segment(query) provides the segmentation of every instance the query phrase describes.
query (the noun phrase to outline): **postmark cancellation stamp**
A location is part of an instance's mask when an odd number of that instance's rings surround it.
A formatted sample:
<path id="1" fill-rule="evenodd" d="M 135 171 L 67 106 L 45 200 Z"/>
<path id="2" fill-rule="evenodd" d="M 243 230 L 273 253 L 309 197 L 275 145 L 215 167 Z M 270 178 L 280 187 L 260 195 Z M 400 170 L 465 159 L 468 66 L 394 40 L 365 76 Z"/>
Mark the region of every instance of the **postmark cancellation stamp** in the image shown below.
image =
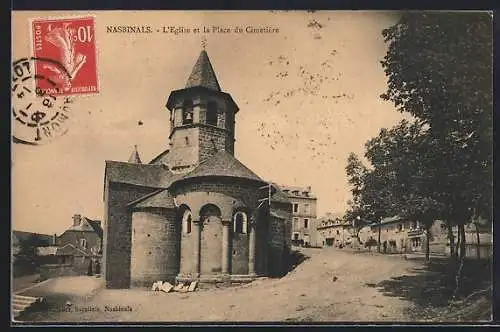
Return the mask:
<path id="1" fill-rule="evenodd" d="M 75 98 L 79 96 L 99 94 L 94 17 L 89 16 L 84 17 L 38 18 L 30 20 L 30 43 L 32 48 L 31 56 L 14 60 L 12 65 L 11 100 L 13 125 L 12 123 L 13 142 L 34 145 L 40 145 L 51 141 L 55 138 L 65 134 L 71 118 L 70 110 Z"/>
<path id="2" fill-rule="evenodd" d="M 12 69 L 11 96 L 12 120 L 13 118 L 12 130 L 14 142 L 35 145 L 41 145 L 65 134 L 67 130 L 67 125 L 71 117 L 70 113 L 73 100 L 73 96 L 60 96 L 50 91 L 60 91 L 62 86 L 55 82 L 49 77 L 34 73 L 36 66 L 50 65 L 60 70 L 63 75 L 67 75 L 64 67 L 56 61 L 49 59 L 39 59 L 32 57 L 19 59 L 13 62 Z M 49 88 L 44 90 L 40 86 L 45 86 Z"/>

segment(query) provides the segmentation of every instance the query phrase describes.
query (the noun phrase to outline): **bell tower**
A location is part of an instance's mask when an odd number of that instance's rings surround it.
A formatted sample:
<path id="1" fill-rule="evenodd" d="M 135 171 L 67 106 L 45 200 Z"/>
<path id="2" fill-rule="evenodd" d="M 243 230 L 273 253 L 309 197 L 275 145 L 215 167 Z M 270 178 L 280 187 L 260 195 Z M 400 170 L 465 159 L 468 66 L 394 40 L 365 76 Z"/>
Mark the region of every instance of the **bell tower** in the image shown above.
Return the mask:
<path id="1" fill-rule="evenodd" d="M 222 91 L 206 51 L 204 48 L 198 58 L 186 83 L 185 88 L 171 92 L 166 106 L 170 113 L 170 129 L 169 141 L 170 148 L 168 160 L 168 166 L 174 172 L 187 172 L 219 151 L 224 150 L 234 155 L 235 127 L 235 115 L 238 111 L 238 107 L 230 95 Z"/>

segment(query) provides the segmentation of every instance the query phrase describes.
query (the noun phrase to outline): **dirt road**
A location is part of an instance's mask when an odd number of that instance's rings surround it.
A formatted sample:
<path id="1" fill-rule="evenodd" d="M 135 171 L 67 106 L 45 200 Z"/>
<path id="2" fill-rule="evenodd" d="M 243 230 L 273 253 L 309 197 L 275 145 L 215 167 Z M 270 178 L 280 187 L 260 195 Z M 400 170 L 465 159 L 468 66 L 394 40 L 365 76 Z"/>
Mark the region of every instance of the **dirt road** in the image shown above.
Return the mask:
<path id="1" fill-rule="evenodd" d="M 112 290 L 102 289 L 89 300 L 82 297 L 73 300 L 73 309 L 69 312 L 54 311 L 33 313 L 27 316 L 26 320 L 47 321 L 106 322 L 131 322 L 160 321 L 164 322 L 185 321 L 248 321 L 286 322 L 345 321 L 405 321 L 404 310 L 409 303 L 399 298 L 385 295 L 372 285 L 393 277 L 410 274 L 409 269 L 416 264 L 401 257 L 353 253 L 337 249 L 302 249 L 303 254 L 311 256 L 282 279 L 264 279 L 242 286 L 219 289 L 201 290 L 191 293 L 168 293 L 139 290 Z M 106 311 L 114 308 L 122 311 Z"/>

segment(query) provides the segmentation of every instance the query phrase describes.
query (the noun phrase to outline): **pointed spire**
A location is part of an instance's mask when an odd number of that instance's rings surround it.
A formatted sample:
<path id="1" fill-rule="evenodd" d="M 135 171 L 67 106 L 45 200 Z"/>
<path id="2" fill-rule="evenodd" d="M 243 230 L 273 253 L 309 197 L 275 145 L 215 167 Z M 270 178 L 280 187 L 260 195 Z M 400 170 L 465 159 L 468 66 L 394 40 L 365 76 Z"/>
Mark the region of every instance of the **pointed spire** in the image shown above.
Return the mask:
<path id="1" fill-rule="evenodd" d="M 186 88 L 194 87 L 199 86 L 207 88 L 212 90 L 221 91 L 219 84 L 205 48 L 206 48 L 206 39 L 202 39 L 202 50 L 196 63 L 194 66 L 186 84 Z"/>
<path id="2" fill-rule="evenodd" d="M 142 164 L 142 162 L 139 156 L 137 145 L 134 145 L 134 149 L 129 158 L 128 162 L 131 163 Z"/>

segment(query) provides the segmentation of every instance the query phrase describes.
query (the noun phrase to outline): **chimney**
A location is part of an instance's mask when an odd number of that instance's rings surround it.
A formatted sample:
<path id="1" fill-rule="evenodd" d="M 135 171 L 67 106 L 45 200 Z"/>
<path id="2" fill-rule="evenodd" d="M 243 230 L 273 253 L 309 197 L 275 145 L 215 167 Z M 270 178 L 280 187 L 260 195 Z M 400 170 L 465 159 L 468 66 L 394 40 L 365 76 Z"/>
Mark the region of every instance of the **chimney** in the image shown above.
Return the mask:
<path id="1" fill-rule="evenodd" d="M 311 188 L 312 190 L 311 186 L 307 186 L 307 191 L 310 192 L 311 192 Z"/>
<path id="2" fill-rule="evenodd" d="M 81 215 L 79 214 L 75 214 L 73 217 L 73 226 L 79 226 L 81 223 Z"/>
<path id="3" fill-rule="evenodd" d="M 52 245 L 55 246 L 57 245 L 57 234 L 55 233 L 53 234 L 52 243 L 53 241 Z"/>

